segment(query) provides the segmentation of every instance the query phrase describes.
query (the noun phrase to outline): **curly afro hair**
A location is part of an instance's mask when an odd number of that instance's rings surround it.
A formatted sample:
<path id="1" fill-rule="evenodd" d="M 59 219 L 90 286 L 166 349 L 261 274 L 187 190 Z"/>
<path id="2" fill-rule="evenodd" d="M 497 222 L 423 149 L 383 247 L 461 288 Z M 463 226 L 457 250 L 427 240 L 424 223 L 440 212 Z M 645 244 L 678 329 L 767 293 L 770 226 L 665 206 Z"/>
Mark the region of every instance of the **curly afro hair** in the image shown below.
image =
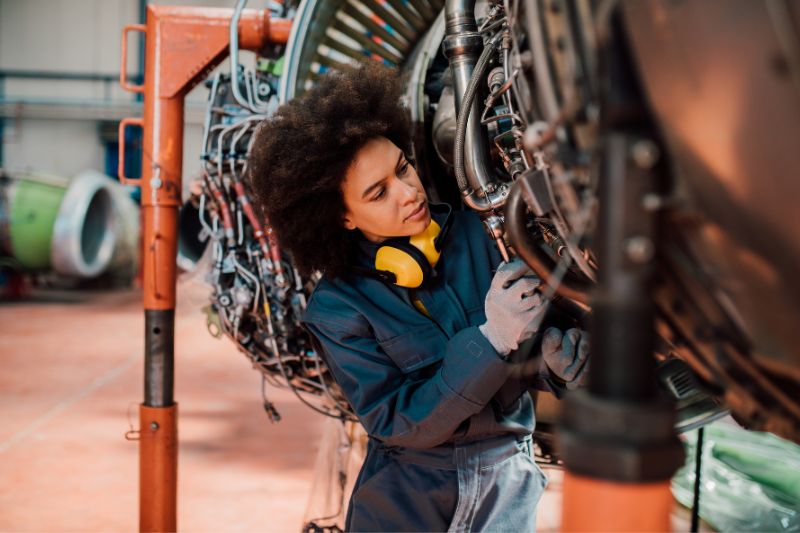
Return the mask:
<path id="1" fill-rule="evenodd" d="M 344 229 L 343 222 L 346 211 L 341 185 L 347 171 L 359 149 L 375 137 L 384 136 L 408 154 L 411 146 L 411 125 L 406 109 L 401 105 L 402 83 L 397 71 L 371 61 L 321 78 L 317 86 L 279 108 L 275 114 L 261 123 L 256 130 L 248 163 L 248 182 L 257 204 L 273 228 L 282 247 L 291 254 L 298 269 L 305 275 L 317 270 L 334 277 L 342 277 L 355 256 L 357 232 Z"/>

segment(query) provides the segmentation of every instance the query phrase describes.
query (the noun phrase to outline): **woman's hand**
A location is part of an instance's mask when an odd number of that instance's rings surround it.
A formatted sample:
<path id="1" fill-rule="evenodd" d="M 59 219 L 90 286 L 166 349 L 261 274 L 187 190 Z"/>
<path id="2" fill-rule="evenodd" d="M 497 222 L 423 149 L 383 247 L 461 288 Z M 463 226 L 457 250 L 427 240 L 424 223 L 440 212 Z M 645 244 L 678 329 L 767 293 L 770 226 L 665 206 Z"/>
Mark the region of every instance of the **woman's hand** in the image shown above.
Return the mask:
<path id="1" fill-rule="evenodd" d="M 535 334 L 539 325 L 539 316 L 544 309 L 541 297 L 536 291 L 540 284 L 539 280 L 525 263 L 516 257 L 508 263 L 501 264 L 493 279 L 485 300 L 486 323 L 480 326 L 479 329 L 500 355 L 506 355 Z"/>
<path id="2" fill-rule="evenodd" d="M 563 334 L 558 328 L 553 327 L 546 329 L 542 342 L 542 356 L 545 363 L 556 377 L 564 381 L 567 389 L 572 390 L 584 384 L 588 379 L 589 337 L 588 332 L 575 328 L 569 329 Z"/>

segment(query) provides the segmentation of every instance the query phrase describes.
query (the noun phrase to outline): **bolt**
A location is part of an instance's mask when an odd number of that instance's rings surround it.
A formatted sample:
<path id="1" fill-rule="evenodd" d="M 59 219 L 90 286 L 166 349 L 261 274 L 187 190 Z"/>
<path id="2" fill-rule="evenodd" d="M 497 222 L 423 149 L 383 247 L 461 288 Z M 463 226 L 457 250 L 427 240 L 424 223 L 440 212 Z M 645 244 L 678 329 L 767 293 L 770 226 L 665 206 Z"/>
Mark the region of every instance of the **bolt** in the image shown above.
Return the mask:
<path id="1" fill-rule="evenodd" d="M 152 431 L 155 431 L 159 429 L 159 424 L 156 422 L 154 421 L 150 423 L 150 427 Z"/>
<path id="2" fill-rule="evenodd" d="M 162 186 L 162 182 L 159 178 L 155 177 L 153 178 L 152 178 L 150 182 L 152 190 L 153 189 L 158 189 Z"/>
<path id="3" fill-rule="evenodd" d="M 643 198 L 642 202 L 643 208 L 647 211 L 651 212 L 659 210 L 665 206 L 665 202 L 664 198 L 657 194 L 653 193 L 647 193 Z"/>
<path id="4" fill-rule="evenodd" d="M 649 140 L 643 140 L 635 143 L 631 149 L 631 156 L 634 162 L 639 168 L 646 169 L 653 168 L 658 160 L 660 155 L 658 147 L 655 143 Z"/>
<path id="5" fill-rule="evenodd" d="M 625 247 L 625 251 L 629 259 L 636 264 L 643 264 L 649 262 L 653 257 L 655 250 L 652 242 L 649 238 L 642 236 L 635 236 L 627 240 Z"/>

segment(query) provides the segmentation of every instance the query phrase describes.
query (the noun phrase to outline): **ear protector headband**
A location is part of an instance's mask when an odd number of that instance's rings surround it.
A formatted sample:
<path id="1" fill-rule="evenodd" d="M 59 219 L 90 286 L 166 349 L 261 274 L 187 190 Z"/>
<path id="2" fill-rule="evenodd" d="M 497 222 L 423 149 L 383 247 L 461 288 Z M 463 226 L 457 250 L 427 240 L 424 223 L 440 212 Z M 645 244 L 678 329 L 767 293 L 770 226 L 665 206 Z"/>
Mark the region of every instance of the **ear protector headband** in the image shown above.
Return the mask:
<path id="1" fill-rule="evenodd" d="M 385 282 L 408 288 L 417 288 L 435 276 L 435 267 L 440 259 L 441 251 L 452 222 L 452 210 L 446 203 L 447 215 L 441 226 L 431 216 L 431 221 L 427 228 L 419 234 L 408 237 L 400 237 L 388 239 L 381 244 L 374 258 L 374 269 L 366 268 L 356 268 L 359 272 L 379 279 Z"/>

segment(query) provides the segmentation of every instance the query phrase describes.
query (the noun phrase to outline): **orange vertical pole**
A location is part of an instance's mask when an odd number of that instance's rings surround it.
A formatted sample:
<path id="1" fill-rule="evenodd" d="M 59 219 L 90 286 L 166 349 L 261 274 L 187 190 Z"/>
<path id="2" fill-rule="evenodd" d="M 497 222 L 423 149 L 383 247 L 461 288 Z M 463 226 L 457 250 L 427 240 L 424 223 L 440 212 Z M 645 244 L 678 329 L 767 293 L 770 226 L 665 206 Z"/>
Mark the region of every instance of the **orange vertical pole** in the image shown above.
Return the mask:
<path id="1" fill-rule="evenodd" d="M 140 408 L 140 531 L 150 532 L 177 531 L 177 405 L 173 398 L 174 378 L 174 313 L 176 301 L 176 269 L 178 212 L 181 204 L 184 106 L 185 95 L 225 58 L 229 43 L 229 26 L 234 11 L 226 9 L 162 6 L 149 5 L 145 27 L 131 26 L 123 30 L 122 87 L 135 92 L 144 92 L 143 145 L 142 178 L 136 182 L 142 187 L 143 239 L 142 261 L 145 322 L 145 372 L 144 401 Z M 270 43 L 286 43 L 291 21 L 270 18 L 268 11 L 244 10 L 238 25 L 240 48 L 257 51 Z M 133 29 L 146 33 L 144 87 L 132 86 L 125 79 L 126 34 Z M 136 120 L 127 120 L 120 124 L 120 152 L 124 153 L 124 127 Z M 120 162 L 120 180 L 129 183 L 134 182 L 123 176 L 123 158 Z"/>
<path id="2" fill-rule="evenodd" d="M 562 531 L 569 532 L 607 531 L 622 532 L 670 532 L 670 515 L 673 503 L 669 480 L 651 483 L 621 483 L 576 475 L 567 470 L 564 479 Z"/>

